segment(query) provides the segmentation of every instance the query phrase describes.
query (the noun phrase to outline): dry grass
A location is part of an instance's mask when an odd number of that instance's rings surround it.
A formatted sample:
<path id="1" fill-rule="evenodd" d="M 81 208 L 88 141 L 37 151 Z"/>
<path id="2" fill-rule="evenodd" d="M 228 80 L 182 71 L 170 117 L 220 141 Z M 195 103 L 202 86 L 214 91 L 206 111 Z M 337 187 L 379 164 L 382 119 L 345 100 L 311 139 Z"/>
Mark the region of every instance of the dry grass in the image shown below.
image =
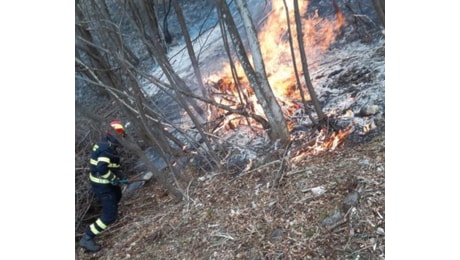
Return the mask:
<path id="1" fill-rule="evenodd" d="M 195 181 L 185 186 L 191 200 L 178 203 L 153 181 L 123 199 L 121 207 L 121 218 L 96 240 L 104 247 L 99 253 L 88 253 L 76 247 L 76 259 L 358 259 L 385 259 L 385 135 L 384 131 L 361 143 L 349 144 L 337 150 L 313 156 L 307 156 L 298 161 L 293 158 L 285 159 L 285 170 L 280 173 L 280 163 L 275 162 L 259 165 L 252 170 L 233 177 L 225 173 L 207 173 L 203 181 L 199 181 L 200 174 L 191 169 L 185 170 Z M 351 205 L 344 203 L 344 199 L 354 191 L 359 193 L 359 200 Z M 311 189 L 316 187 L 322 187 L 326 191 L 320 195 L 314 195 Z M 274 185 L 275 178 L 279 180 L 279 185 Z M 322 224 L 329 221 L 329 225 Z"/>

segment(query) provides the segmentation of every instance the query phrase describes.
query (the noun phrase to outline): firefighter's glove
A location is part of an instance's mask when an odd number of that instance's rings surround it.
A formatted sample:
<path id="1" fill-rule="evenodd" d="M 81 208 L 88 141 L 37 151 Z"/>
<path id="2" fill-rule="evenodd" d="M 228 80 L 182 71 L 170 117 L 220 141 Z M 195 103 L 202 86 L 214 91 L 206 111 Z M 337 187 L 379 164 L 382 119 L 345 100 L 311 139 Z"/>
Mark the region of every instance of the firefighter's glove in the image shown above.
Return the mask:
<path id="1" fill-rule="evenodd" d="M 114 179 L 116 180 L 112 180 L 110 183 L 115 186 L 120 184 L 120 180 L 118 179 Z"/>

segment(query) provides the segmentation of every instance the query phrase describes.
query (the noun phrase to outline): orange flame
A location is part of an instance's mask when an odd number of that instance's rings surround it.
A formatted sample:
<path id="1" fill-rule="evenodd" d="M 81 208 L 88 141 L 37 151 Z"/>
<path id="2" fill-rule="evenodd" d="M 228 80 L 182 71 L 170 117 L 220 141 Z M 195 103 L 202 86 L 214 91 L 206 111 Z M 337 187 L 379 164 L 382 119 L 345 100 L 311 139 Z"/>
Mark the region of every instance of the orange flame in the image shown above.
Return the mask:
<path id="1" fill-rule="evenodd" d="M 349 125 L 348 127 L 344 129 L 337 132 L 333 132 L 329 135 L 327 135 L 327 129 L 322 129 L 320 133 L 316 139 L 316 143 L 315 144 L 312 148 L 314 154 L 316 154 L 323 151 L 332 151 L 336 149 L 338 147 L 343 144 L 347 136 L 353 132 L 353 128 Z"/>
<path id="2" fill-rule="evenodd" d="M 340 147 L 344 144 L 346 139 L 354 130 L 351 124 L 344 129 L 340 130 L 337 132 L 333 132 L 329 134 L 326 128 L 322 129 L 314 139 L 308 142 L 306 146 L 303 147 L 294 154 L 291 158 L 291 162 L 295 164 L 303 160 L 310 155 L 316 155 L 320 153 L 328 151 L 332 151 Z"/>
<path id="3" fill-rule="evenodd" d="M 268 79 L 272 89 L 285 114 L 289 116 L 293 114 L 296 110 L 300 108 L 300 93 L 297 87 L 294 71 L 289 38 L 288 25 L 285 7 L 283 1 L 272 1 L 272 9 L 267 19 L 258 34 L 261 51 L 263 56 Z M 299 1 L 299 8 L 302 22 L 303 38 L 307 55 L 309 61 L 317 59 L 322 53 L 328 49 L 330 45 L 336 38 L 337 34 L 344 23 L 343 14 L 336 8 L 337 15 L 335 20 L 330 20 L 319 17 L 317 12 L 306 20 L 305 16 L 308 5 L 308 1 Z M 229 62 L 227 63 L 221 71 L 209 77 L 207 81 L 214 82 L 218 82 L 217 87 L 221 93 L 232 94 L 235 98 L 231 101 L 224 99 L 221 95 L 214 96 L 217 102 L 232 105 L 236 102 L 251 102 L 251 106 L 256 114 L 263 116 L 264 114 L 245 76 L 244 71 L 239 63 L 236 61 L 236 71 L 239 77 L 243 89 L 243 93 L 247 98 L 242 101 L 233 81 Z M 300 56 L 298 49 L 297 36 L 294 14 L 294 10 L 292 1 L 288 1 L 289 22 L 295 57 L 299 73 L 301 73 Z M 306 100 L 310 99 L 306 87 L 302 85 Z M 300 79 L 304 78 L 299 75 Z"/>

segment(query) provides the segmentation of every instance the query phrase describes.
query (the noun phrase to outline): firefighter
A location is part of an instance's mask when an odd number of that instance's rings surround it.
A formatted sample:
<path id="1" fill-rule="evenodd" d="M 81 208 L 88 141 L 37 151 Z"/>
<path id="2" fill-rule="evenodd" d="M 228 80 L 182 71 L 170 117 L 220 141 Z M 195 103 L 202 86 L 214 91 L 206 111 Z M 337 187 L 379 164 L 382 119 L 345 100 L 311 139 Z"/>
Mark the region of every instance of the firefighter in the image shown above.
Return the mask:
<path id="1" fill-rule="evenodd" d="M 103 231 L 111 224 L 115 222 L 118 216 L 118 204 L 122 196 L 122 192 L 120 187 L 120 183 L 127 183 L 120 172 L 120 158 L 117 150 L 120 146 L 120 142 L 108 130 L 105 139 L 93 146 L 90 161 L 90 169 L 89 178 L 92 189 L 96 197 L 100 202 L 102 207 L 102 211 L 98 219 L 87 227 L 84 235 L 79 242 L 80 246 L 90 251 L 95 252 L 101 249 L 100 245 L 95 243 L 94 238 Z M 109 124 L 118 135 L 118 138 L 127 136 L 121 121 L 114 121 Z"/>

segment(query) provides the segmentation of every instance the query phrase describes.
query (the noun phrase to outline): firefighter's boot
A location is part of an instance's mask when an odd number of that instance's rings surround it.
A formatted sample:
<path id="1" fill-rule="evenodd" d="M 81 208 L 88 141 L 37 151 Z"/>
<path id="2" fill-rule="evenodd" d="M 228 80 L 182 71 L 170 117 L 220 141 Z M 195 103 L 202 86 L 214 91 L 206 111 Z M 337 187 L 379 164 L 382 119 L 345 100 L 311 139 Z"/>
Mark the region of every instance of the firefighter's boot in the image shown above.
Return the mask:
<path id="1" fill-rule="evenodd" d="M 86 233 L 81 239 L 79 243 L 80 246 L 90 251 L 95 252 L 100 250 L 102 248 L 97 244 L 95 243 L 93 238 L 89 237 Z"/>

